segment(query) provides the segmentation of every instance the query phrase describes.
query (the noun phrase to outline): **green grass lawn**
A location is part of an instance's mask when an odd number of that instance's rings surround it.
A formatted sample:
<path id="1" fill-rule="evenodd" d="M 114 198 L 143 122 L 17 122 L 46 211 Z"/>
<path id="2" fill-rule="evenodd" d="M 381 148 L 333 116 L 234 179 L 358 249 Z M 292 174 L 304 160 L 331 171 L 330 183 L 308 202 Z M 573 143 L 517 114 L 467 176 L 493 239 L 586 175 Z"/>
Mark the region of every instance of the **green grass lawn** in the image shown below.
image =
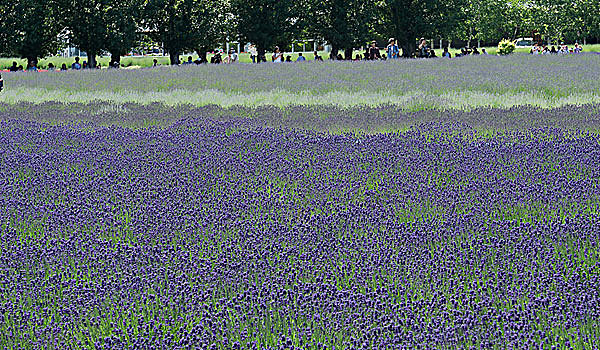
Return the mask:
<path id="1" fill-rule="evenodd" d="M 151 67 L 154 59 L 157 59 L 159 65 L 169 65 L 169 60 L 168 56 L 148 56 L 144 57 L 124 57 L 120 60 L 123 67 Z M 74 61 L 73 57 L 66 58 L 60 57 L 50 57 L 39 60 L 38 68 L 45 69 L 51 61 L 58 69 L 64 62 L 69 68 Z M 7 69 L 11 66 L 13 61 L 16 61 L 18 65 L 26 66 L 26 60 L 15 58 L 0 58 L 0 69 Z M 600 44 L 588 45 L 584 46 L 584 52 L 600 52 Z M 242 52 L 239 56 L 239 61 L 243 63 L 251 63 L 250 55 Z M 101 57 L 97 60 L 103 67 L 107 67 L 111 57 Z M 497 51 L 497 47 L 484 47 L 489 54 L 495 55 Z M 297 58 L 299 53 L 285 53 L 286 58 L 289 55 L 294 62 Z M 302 54 L 309 60 L 313 60 L 313 52 L 306 52 Z M 529 52 L 529 48 L 518 48 L 515 52 L 525 53 Z M 329 58 L 329 53 L 322 51 L 318 53 L 325 59 Z M 453 58 L 461 49 L 449 49 L 453 56 Z M 435 50 L 439 57 L 443 51 L 437 47 Z M 356 57 L 357 53 L 363 55 L 363 51 L 355 51 L 353 56 Z M 187 55 L 180 58 L 182 62 L 187 61 Z M 267 53 L 268 60 L 270 58 L 271 53 Z M 193 54 L 193 59 L 197 59 L 197 55 Z M 87 59 L 82 58 L 82 62 Z"/>

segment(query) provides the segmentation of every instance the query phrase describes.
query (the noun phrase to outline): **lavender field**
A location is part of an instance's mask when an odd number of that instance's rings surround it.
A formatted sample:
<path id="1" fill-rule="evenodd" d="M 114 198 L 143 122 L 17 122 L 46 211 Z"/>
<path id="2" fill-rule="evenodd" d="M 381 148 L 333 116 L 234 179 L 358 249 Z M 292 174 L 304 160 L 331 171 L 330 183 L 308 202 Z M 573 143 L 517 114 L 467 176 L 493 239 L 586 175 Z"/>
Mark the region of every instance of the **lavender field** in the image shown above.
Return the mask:
<path id="1" fill-rule="evenodd" d="M 508 108 L 515 106 L 530 105 L 546 108 L 600 102 L 600 54 L 583 54 L 567 56 L 540 56 L 518 55 L 507 57 L 487 56 L 429 60 L 402 60 L 394 62 L 313 62 L 284 64 L 160 67 L 149 69 L 53 72 L 49 74 L 3 73 L 7 88 L 0 96 L 0 103 L 32 102 L 36 103 L 52 101 L 86 103 L 100 100 L 115 103 L 148 103 L 158 102 L 170 105 L 190 104 L 198 106 L 217 104 L 221 106 L 243 105 L 248 106 L 330 105 L 345 106 L 393 104 L 407 111 L 427 109 L 467 109 L 486 106 Z"/>
<path id="2" fill-rule="evenodd" d="M 112 100 L 59 102 L 19 100 L 0 102 L 0 347 L 11 349 L 511 349 L 600 349 L 600 104 L 592 102 L 551 106 L 516 105 L 504 107 L 472 105 L 468 108 L 408 108 L 396 102 L 382 105 L 297 104 L 281 105 L 167 104 L 151 100 L 135 103 Z M 141 92 L 159 88 L 150 81 L 162 74 L 176 74 L 184 91 L 200 90 L 201 82 L 170 69 L 124 73 L 125 80 L 110 72 L 67 75 L 74 85 L 60 88 L 54 75 L 6 76 L 7 85 L 27 89 L 34 79 L 50 90 L 83 89 L 100 75 L 113 83 L 99 82 L 87 92 L 100 92 L 112 85 Z M 576 57 L 572 64 L 588 70 L 573 82 L 555 85 L 522 79 L 514 84 L 548 84 L 545 91 L 598 94 L 598 67 L 588 65 L 596 58 Z M 315 82 L 315 91 L 339 85 L 330 65 L 329 75 Z M 338 89 L 384 95 L 365 84 L 354 87 L 345 82 Z M 204 75 L 217 74 L 222 68 L 200 67 Z M 484 58 L 463 64 L 478 65 L 503 58 Z M 576 67 L 553 66 L 548 69 L 577 71 Z M 485 82 L 488 72 L 470 72 Z M 265 68 L 252 68 L 253 80 Z M 422 83 L 423 90 L 434 89 L 435 83 Z M 467 82 L 458 92 L 469 90 Z"/>

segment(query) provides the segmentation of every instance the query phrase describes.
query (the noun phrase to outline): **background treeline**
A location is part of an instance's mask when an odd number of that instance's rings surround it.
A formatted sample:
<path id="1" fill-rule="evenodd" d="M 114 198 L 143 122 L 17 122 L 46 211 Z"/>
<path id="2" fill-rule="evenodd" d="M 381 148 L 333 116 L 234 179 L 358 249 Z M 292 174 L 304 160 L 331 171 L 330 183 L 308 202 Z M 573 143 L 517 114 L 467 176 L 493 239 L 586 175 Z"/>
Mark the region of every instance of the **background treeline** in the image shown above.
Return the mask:
<path id="1" fill-rule="evenodd" d="M 161 43 L 175 64 L 180 54 L 193 51 L 203 58 L 207 53 L 227 41 L 253 42 L 261 55 L 275 46 L 289 47 L 293 40 L 317 38 L 331 45 L 334 53 L 345 51 L 348 58 L 353 49 L 363 46 L 370 40 L 384 41 L 389 37 L 395 37 L 406 55 L 414 51 L 417 38 L 422 37 L 438 41 L 459 40 L 465 42 L 496 42 L 503 38 L 528 37 L 535 30 L 542 34 L 544 41 L 597 41 L 600 36 L 600 0 L 306 0 L 84 0 L 19 0 L 0 2 L 0 56 L 21 57 L 31 61 L 54 54 L 68 43 L 88 53 L 88 63 L 92 67 L 96 66 L 95 55 L 108 52 L 116 62 L 132 48 L 146 41 Z"/>

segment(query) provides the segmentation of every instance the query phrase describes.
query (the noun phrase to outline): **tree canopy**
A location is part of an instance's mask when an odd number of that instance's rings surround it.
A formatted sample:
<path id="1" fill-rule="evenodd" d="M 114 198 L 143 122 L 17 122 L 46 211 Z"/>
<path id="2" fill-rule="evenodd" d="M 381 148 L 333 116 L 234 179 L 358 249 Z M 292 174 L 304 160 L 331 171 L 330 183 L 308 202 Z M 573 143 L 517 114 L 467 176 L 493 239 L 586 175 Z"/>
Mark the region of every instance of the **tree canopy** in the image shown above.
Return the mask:
<path id="1" fill-rule="evenodd" d="M 600 41 L 600 0 L 308 0 L 95 0 L 19 0 L 0 2 L 0 55 L 25 57 L 31 62 L 45 56 L 55 54 L 63 45 L 73 45 L 88 53 L 90 66 L 95 66 L 95 56 L 102 53 L 110 53 L 115 61 L 146 38 L 161 44 L 170 55 L 172 63 L 176 64 L 181 53 L 195 51 L 205 59 L 206 52 L 229 41 L 250 42 L 256 45 L 260 55 L 277 45 L 286 47 L 296 40 L 314 39 L 331 44 L 334 54 L 343 49 L 348 59 L 354 49 L 365 45 L 369 40 L 396 37 L 406 56 L 415 50 L 417 38 L 491 42 L 531 35 L 532 31 L 539 31 L 546 41 L 577 41 L 593 38 Z"/>

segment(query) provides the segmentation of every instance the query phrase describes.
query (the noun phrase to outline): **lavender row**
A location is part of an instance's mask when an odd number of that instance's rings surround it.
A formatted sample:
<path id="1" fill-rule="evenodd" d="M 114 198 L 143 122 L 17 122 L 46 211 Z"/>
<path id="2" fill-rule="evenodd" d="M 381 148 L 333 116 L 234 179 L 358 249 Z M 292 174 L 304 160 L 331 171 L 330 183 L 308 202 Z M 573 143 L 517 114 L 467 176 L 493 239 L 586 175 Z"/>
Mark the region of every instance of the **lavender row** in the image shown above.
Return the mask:
<path id="1" fill-rule="evenodd" d="M 15 119 L 48 123 L 53 125 L 78 123 L 93 128 L 112 125 L 139 128 L 155 126 L 161 128 L 167 127 L 178 121 L 192 118 L 210 121 L 235 122 L 234 129 L 263 127 L 272 128 L 310 130 L 333 133 L 356 132 L 371 133 L 401 131 L 427 124 L 441 128 L 450 127 L 455 129 L 495 133 L 507 130 L 524 130 L 536 128 L 558 128 L 563 129 L 596 131 L 600 129 L 600 104 L 572 105 L 550 109 L 528 106 L 505 108 L 483 107 L 467 111 L 461 110 L 438 111 L 434 110 L 405 111 L 395 105 L 385 105 L 374 107 L 365 106 L 348 108 L 332 106 L 289 106 L 284 108 L 273 106 L 250 107 L 238 106 L 225 108 L 214 105 L 199 107 L 188 105 L 170 106 L 158 103 L 148 104 L 117 104 L 98 102 L 84 104 L 76 103 L 47 102 L 39 104 L 28 103 L 10 104 L 0 104 L 0 119 L 9 120 Z"/>
<path id="2" fill-rule="evenodd" d="M 415 92 L 437 95 L 452 91 L 469 91 L 499 94 L 508 93 L 534 93 L 551 98 L 558 98 L 576 94 L 598 94 L 600 78 L 600 56 L 591 54 L 571 56 L 543 56 L 515 55 L 508 57 L 479 56 L 462 58 L 458 60 L 401 60 L 394 62 L 328 62 L 322 63 L 245 65 L 170 67 L 130 70 L 109 70 L 80 72 L 22 73 L 5 73 L 4 77 L 7 90 L 23 88 L 39 88 L 62 92 L 132 92 L 200 91 L 215 90 L 231 93 L 249 93 L 279 90 L 320 94 L 333 91 L 354 92 L 370 92 L 397 95 Z"/>
<path id="3" fill-rule="evenodd" d="M 182 109 L 184 118 L 160 127 L 132 128 L 84 123 L 42 123 L 47 115 L 32 113 L 0 122 L 0 312 L 0 344 L 6 348 L 347 349 L 516 348 L 598 348 L 600 309 L 600 135 L 586 130 L 547 128 L 510 128 L 493 134 L 477 132 L 465 123 L 424 123 L 397 133 L 329 133 L 277 127 L 271 108 L 255 111 L 256 119 L 230 117 L 223 108 Z"/>

